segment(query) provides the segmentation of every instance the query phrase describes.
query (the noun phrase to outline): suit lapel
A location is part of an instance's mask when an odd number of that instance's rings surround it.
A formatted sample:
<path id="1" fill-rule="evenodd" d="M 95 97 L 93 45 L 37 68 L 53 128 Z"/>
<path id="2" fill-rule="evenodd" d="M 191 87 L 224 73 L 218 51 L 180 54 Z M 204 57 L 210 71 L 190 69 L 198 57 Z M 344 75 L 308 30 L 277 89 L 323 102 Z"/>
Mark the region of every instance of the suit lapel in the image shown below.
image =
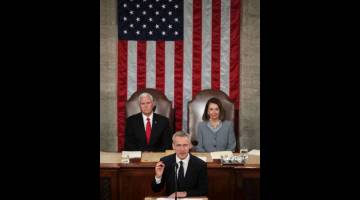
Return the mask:
<path id="1" fill-rule="evenodd" d="M 138 121 L 137 119 L 139 130 L 140 128 L 139 133 L 141 135 L 139 135 L 141 138 L 141 142 L 142 140 L 145 145 L 146 143 L 146 135 L 145 128 L 143 120 L 142 114 L 141 112 L 138 116 Z"/>
<path id="2" fill-rule="evenodd" d="M 150 144 L 152 144 L 154 140 L 155 134 L 156 134 L 159 132 L 157 131 L 158 127 L 158 117 L 154 112 L 153 114 L 152 124 L 151 131 L 150 140 Z"/>
<path id="3" fill-rule="evenodd" d="M 187 168 L 187 170 L 185 176 L 185 181 L 184 179 L 185 185 L 189 185 L 190 182 L 191 184 L 191 180 L 193 172 L 190 170 L 193 170 L 193 166 L 192 168 L 193 162 L 192 155 L 189 153 L 190 158 L 189 161 Z"/>
<path id="4" fill-rule="evenodd" d="M 169 179 L 170 181 L 169 182 L 172 186 L 172 191 L 176 190 L 175 189 L 175 184 L 174 186 L 175 180 L 175 168 L 174 164 L 176 163 L 176 154 L 174 154 L 171 158 L 171 159 L 169 163 L 170 163 L 169 176 L 170 176 Z"/>

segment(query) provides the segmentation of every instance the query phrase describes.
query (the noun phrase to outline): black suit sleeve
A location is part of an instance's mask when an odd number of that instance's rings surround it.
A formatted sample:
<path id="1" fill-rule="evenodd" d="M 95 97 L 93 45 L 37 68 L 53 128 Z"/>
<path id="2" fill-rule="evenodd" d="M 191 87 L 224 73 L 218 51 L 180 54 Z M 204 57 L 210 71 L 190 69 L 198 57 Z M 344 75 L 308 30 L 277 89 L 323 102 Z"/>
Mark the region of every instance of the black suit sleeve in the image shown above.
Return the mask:
<path id="1" fill-rule="evenodd" d="M 206 196 L 208 192 L 208 179 L 207 168 L 207 164 L 204 162 L 200 163 L 200 165 L 199 176 L 197 188 L 192 189 L 185 191 L 187 192 L 187 196 Z"/>
<path id="2" fill-rule="evenodd" d="M 163 144 L 160 148 L 159 151 L 164 151 L 170 149 L 171 149 L 172 139 L 172 130 L 170 126 L 169 120 L 166 118 L 165 117 L 166 121 L 165 119 L 165 125 L 164 132 L 162 134 L 162 139 L 161 137 L 162 143 Z"/>
<path id="3" fill-rule="evenodd" d="M 152 182 L 152 186 L 151 184 L 153 192 L 157 193 L 161 191 L 164 187 L 164 181 L 165 183 L 163 176 L 160 183 L 161 184 L 156 184 L 155 177 L 154 177 Z"/>
<path id="4" fill-rule="evenodd" d="M 129 118 L 126 120 L 125 137 L 125 150 L 128 151 L 135 151 L 137 149 L 136 146 L 136 140 L 134 130 L 134 126 L 133 128 L 132 124 L 134 120 L 131 120 L 131 118 Z"/>

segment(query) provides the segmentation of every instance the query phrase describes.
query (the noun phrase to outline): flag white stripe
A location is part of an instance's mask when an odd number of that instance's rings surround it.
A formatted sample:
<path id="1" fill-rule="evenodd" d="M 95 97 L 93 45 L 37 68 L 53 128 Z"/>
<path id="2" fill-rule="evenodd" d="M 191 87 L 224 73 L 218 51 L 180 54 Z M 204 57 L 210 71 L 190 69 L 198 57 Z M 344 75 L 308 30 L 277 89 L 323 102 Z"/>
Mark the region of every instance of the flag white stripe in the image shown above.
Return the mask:
<path id="1" fill-rule="evenodd" d="M 183 70 L 184 74 L 183 75 L 183 115 L 182 119 L 183 121 L 182 123 L 183 131 L 187 131 L 187 108 L 188 103 L 192 98 L 192 51 L 193 41 L 192 43 L 193 35 L 193 2 L 191 1 L 184 1 L 184 27 L 187 27 L 184 31 L 184 46 L 183 61 L 184 59 Z"/>
<path id="2" fill-rule="evenodd" d="M 149 88 L 155 88 L 156 86 L 156 62 L 156 41 L 147 41 L 146 52 L 146 87 Z"/>
<path id="3" fill-rule="evenodd" d="M 202 68 L 201 72 L 202 84 L 202 89 L 210 89 L 211 87 L 211 60 L 212 28 L 212 0 L 202 0 Z"/>
<path id="4" fill-rule="evenodd" d="M 174 110 L 176 107 L 177 111 L 182 113 L 177 120 L 181 120 L 182 124 L 182 130 L 187 132 L 188 126 L 188 102 L 192 100 L 193 80 L 193 43 L 193 0 L 182 1 L 184 9 L 183 12 L 183 31 L 183 61 L 182 65 L 183 69 L 183 84 L 181 89 L 182 93 L 182 101 L 177 103 L 182 103 L 182 110 L 178 110 L 178 105 L 174 104 L 175 99 L 179 94 L 174 94 L 175 76 L 175 41 L 165 41 L 165 55 L 161 55 L 164 59 L 164 93 L 172 103 Z M 201 42 L 201 51 L 201 57 L 198 58 L 201 59 L 201 90 L 207 89 L 211 89 L 212 71 L 211 67 L 212 59 L 212 14 L 212 0 L 201 0 L 201 16 L 202 20 L 201 27 Z M 221 14 L 220 35 L 220 89 L 229 95 L 231 82 L 229 81 L 230 75 L 230 26 L 231 4 L 231 0 L 221 0 Z M 128 52 L 127 53 L 127 63 L 119 63 L 119 66 L 127 67 L 127 100 L 137 89 L 138 84 L 137 75 L 138 71 L 137 60 L 138 53 L 137 46 L 137 41 L 127 41 Z M 156 88 L 156 75 L 158 72 L 156 66 L 156 41 L 146 41 L 146 73 L 145 71 L 146 80 L 145 86 L 148 88 Z M 122 133 L 124 128 L 122 123 L 119 123 L 119 133 Z"/>
<path id="5" fill-rule="evenodd" d="M 174 58 L 175 45 L 173 41 L 166 41 L 165 44 L 165 94 L 170 101 L 172 101 L 172 104 L 174 108 L 174 62 L 175 56 Z"/>
<path id="6" fill-rule="evenodd" d="M 229 95 L 229 70 L 230 64 L 229 66 L 230 59 L 229 61 L 230 55 L 230 5 L 231 1 L 227 0 L 222 0 L 221 3 L 221 32 L 220 59 L 220 89 L 228 95 Z"/>
<path id="7" fill-rule="evenodd" d="M 137 42 L 135 41 L 128 41 L 128 64 L 127 62 L 128 75 L 127 84 L 128 88 L 127 95 L 127 99 L 129 99 L 132 94 L 137 90 Z"/>

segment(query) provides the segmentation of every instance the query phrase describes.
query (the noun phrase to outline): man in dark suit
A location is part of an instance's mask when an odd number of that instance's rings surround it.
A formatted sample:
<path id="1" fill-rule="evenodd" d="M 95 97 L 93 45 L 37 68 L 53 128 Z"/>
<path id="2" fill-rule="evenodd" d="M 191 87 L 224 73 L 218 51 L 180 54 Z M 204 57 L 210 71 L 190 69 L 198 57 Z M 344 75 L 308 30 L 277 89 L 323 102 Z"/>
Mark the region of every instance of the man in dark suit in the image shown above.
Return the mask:
<path id="1" fill-rule="evenodd" d="M 202 160 L 190 154 L 189 151 L 192 147 L 189 134 L 179 131 L 174 134 L 172 138 L 173 141 L 172 146 L 175 151 L 175 153 L 171 155 L 161 158 L 159 162 L 155 165 L 155 177 L 152 182 L 152 190 L 159 193 L 166 184 L 166 195 L 170 195 L 169 197 L 175 197 L 175 187 L 177 187 L 177 197 L 203 196 L 207 196 L 208 185 L 207 164 Z M 175 174 L 177 177 L 177 183 L 175 186 Z"/>
<path id="2" fill-rule="evenodd" d="M 126 120 L 125 143 L 125 151 L 164 151 L 171 148 L 171 141 L 172 131 L 170 126 L 169 119 L 164 116 L 154 113 L 153 111 L 155 104 L 152 95 L 148 93 L 142 93 L 139 97 L 139 104 L 141 112 L 137 114 L 131 116 Z"/>

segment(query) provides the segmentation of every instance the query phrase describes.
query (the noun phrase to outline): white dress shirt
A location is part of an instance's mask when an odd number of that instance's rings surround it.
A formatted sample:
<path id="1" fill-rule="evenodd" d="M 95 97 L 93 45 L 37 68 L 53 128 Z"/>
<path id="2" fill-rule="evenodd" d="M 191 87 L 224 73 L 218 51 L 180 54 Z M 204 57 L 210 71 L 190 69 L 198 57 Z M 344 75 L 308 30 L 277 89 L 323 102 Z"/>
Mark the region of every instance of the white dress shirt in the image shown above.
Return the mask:
<path id="1" fill-rule="evenodd" d="M 178 176 L 178 172 L 180 168 L 180 161 L 184 162 L 183 163 L 184 173 L 184 178 L 186 175 L 187 170 L 190 157 L 189 153 L 186 158 L 183 160 L 181 160 L 176 154 L 176 162 L 178 166 L 177 169 L 177 174 Z M 157 178 L 156 176 L 155 178 L 156 184 L 160 184 L 161 180 L 162 177 Z"/>
<path id="2" fill-rule="evenodd" d="M 149 117 L 148 117 L 142 113 L 143 121 L 145 129 L 146 132 L 147 117 L 148 118 L 150 119 L 151 129 L 152 127 L 152 123 L 153 119 L 152 121 L 153 115 L 153 111 Z"/>

